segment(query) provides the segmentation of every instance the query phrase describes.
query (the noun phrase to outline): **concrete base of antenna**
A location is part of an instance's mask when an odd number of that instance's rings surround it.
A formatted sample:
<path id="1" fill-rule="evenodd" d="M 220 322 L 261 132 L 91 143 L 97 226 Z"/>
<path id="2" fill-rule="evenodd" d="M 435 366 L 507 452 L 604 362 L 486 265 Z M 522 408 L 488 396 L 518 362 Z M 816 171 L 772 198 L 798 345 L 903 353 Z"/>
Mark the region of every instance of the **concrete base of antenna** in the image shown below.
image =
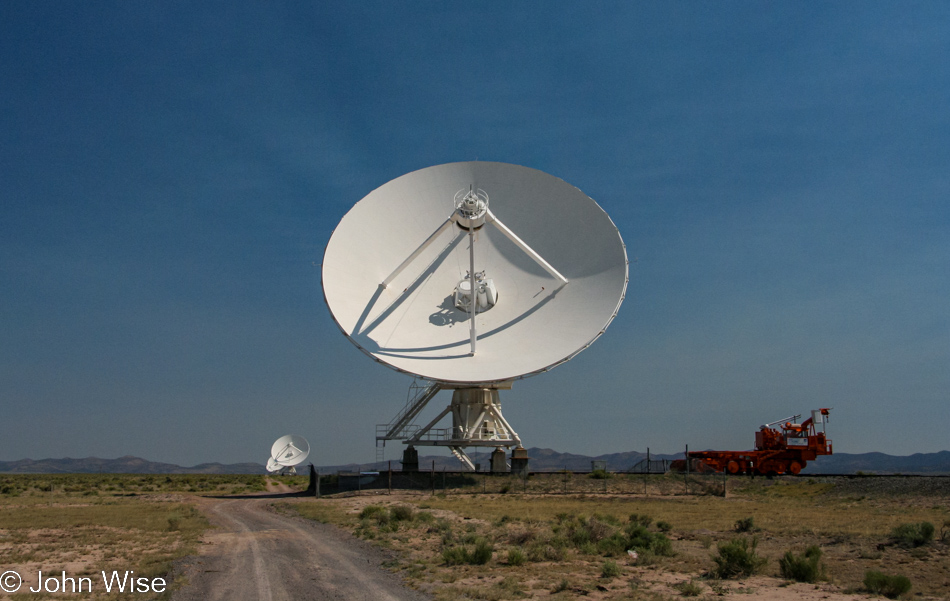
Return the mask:
<path id="1" fill-rule="evenodd" d="M 503 473 L 508 472 L 508 466 L 505 451 L 501 448 L 497 448 L 492 452 L 490 461 L 491 465 L 491 473 Z"/>
<path id="2" fill-rule="evenodd" d="M 409 446 L 403 451 L 402 468 L 402 472 L 419 472 L 419 464 L 418 451 L 413 446 Z"/>
<path id="3" fill-rule="evenodd" d="M 526 449 L 519 445 L 519 446 L 513 449 L 511 456 L 511 473 L 521 475 L 522 477 L 526 477 L 528 472 L 528 465 L 529 459 Z"/>

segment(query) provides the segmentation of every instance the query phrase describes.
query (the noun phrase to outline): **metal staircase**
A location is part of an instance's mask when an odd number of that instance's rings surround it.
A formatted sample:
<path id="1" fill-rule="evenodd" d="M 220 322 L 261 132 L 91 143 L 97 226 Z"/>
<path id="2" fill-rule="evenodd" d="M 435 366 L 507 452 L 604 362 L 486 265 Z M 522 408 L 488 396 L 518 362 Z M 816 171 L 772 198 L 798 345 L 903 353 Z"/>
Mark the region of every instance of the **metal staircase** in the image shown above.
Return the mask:
<path id="1" fill-rule="evenodd" d="M 413 421 L 425 406 L 441 389 L 441 383 L 433 381 L 414 379 L 409 389 L 407 403 L 393 419 L 387 424 L 376 424 L 376 462 L 382 462 L 385 458 L 385 441 L 390 440 L 405 440 L 410 438 L 419 431 L 419 426 L 412 424 Z"/>

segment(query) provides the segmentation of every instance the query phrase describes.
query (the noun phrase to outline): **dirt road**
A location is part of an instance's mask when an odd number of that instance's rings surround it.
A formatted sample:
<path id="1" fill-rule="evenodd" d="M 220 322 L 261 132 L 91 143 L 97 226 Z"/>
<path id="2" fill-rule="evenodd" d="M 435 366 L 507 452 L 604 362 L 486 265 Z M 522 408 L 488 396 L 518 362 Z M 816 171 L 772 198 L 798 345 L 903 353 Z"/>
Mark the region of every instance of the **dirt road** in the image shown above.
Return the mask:
<path id="1" fill-rule="evenodd" d="M 405 587 L 396 576 L 381 568 L 381 563 L 389 557 L 382 551 L 330 526 L 275 513 L 269 506 L 273 499 L 212 499 L 202 502 L 202 508 L 217 528 L 209 531 L 198 555 L 183 562 L 177 570 L 188 579 L 188 584 L 172 595 L 172 601 L 247 601 L 328 600 L 333 599 L 387 601 L 419 601 L 429 598 Z"/>

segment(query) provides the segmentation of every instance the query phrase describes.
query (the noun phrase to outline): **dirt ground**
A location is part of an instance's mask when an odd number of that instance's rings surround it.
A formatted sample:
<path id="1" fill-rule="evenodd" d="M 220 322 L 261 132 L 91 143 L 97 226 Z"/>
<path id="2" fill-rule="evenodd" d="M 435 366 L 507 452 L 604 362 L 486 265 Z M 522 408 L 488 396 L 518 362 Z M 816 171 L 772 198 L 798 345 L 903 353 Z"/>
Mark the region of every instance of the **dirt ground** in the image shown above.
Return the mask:
<path id="1" fill-rule="evenodd" d="M 412 585 L 442 601 L 477 599 L 566 599 L 667 601 L 690 597 L 727 600 L 772 599 L 779 601 L 850 601 L 880 598 L 864 591 L 861 583 L 867 570 L 909 575 L 914 586 L 906 598 L 926 600 L 950 599 L 950 545 L 941 539 L 919 549 L 904 549 L 888 542 L 886 533 L 891 525 L 924 517 L 941 525 L 948 511 L 946 491 L 909 491 L 907 483 L 874 482 L 875 491 L 865 489 L 870 485 L 845 483 L 837 490 L 804 499 L 765 496 L 768 491 L 726 499 L 696 498 L 650 500 L 628 496 L 560 498 L 546 496 L 458 495 L 421 497 L 417 494 L 366 494 L 298 503 L 319 503 L 326 516 L 333 510 L 342 516 L 334 519 L 349 531 L 399 552 L 400 562 L 393 565 Z M 620 572 L 612 578 L 600 574 L 605 557 L 569 550 L 564 558 L 554 561 L 531 559 L 521 566 L 511 566 L 505 556 L 524 532 L 544 530 L 543 504 L 580 504 L 590 516 L 603 511 L 626 516 L 652 502 L 651 512 L 667 504 L 673 515 L 694 504 L 706 507 L 715 515 L 702 521 L 721 522 L 711 530 L 689 526 L 668 532 L 675 554 L 646 564 L 626 556 L 612 557 Z M 770 560 L 763 574 L 730 581 L 709 578 L 718 544 L 738 536 L 731 526 L 737 517 L 727 515 L 727 510 L 741 516 L 752 511 L 764 527 L 744 536 L 756 536 L 759 553 Z M 789 548 L 800 552 L 812 544 L 821 547 L 828 576 L 813 584 L 789 582 L 778 575 L 778 560 Z M 369 506 L 392 508 L 407 504 L 432 515 L 427 525 L 407 522 L 392 532 L 359 515 Z M 473 546 L 476 535 L 494 541 L 494 554 L 486 565 L 447 565 L 440 554 L 447 546 Z M 846 526 L 840 516 L 855 513 L 886 525 L 876 525 L 878 532 L 862 533 L 861 518 Z M 518 508 L 525 508 L 533 517 L 517 517 Z M 678 524 L 687 519 L 657 515 Z M 803 487 L 793 484 L 785 494 L 793 494 Z M 782 515 L 791 506 L 801 514 Z"/>
<path id="2" fill-rule="evenodd" d="M 398 578 L 379 566 L 391 557 L 385 551 L 350 536 L 333 527 L 296 517 L 276 513 L 271 506 L 273 499 L 262 498 L 216 499 L 196 499 L 200 509 L 206 513 L 214 527 L 203 538 L 198 555 L 182 561 L 174 568 L 173 577 L 183 576 L 188 582 L 171 596 L 172 601 L 254 600 L 265 601 L 350 599 L 354 600 L 417 601 L 427 597 L 405 587 Z"/>

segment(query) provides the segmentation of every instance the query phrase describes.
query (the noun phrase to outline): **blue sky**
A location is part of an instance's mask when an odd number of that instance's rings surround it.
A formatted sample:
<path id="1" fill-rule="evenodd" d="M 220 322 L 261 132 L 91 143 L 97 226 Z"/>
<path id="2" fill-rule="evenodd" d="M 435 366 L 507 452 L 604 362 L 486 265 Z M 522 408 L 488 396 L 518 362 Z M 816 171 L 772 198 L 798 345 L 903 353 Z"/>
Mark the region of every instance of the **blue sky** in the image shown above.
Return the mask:
<path id="1" fill-rule="evenodd" d="M 830 431 L 837 451 L 906 454 L 947 449 L 950 394 L 950 7 L 940 2 L 751 2 L 201 3 L 9 1 L 0 9 L 0 459 L 134 455 L 176 463 L 265 461 L 271 441 L 291 431 L 309 437 L 317 464 L 374 460 L 374 424 L 387 422 L 403 404 L 410 379 L 368 360 L 338 332 L 322 300 L 319 265 L 332 229 L 352 205 L 378 186 L 411 170 L 458 160 L 496 160 L 530 166 L 563 178 L 597 200 L 617 223 L 631 259 L 630 286 L 619 316 L 594 346 L 548 374 L 518 382 L 503 398 L 504 412 L 527 445 L 578 453 L 750 448 L 758 424 L 819 407 L 834 406 Z"/>

